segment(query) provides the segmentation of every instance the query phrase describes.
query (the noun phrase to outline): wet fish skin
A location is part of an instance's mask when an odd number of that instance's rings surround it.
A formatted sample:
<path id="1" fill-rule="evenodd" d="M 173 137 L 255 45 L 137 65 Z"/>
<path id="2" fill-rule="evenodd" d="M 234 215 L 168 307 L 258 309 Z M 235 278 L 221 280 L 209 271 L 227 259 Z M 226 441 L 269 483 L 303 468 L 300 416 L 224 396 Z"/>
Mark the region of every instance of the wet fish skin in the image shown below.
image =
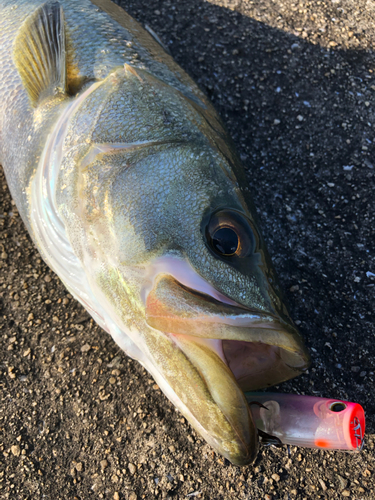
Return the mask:
<path id="1" fill-rule="evenodd" d="M 11 191 L 28 230 L 47 264 L 56 272 L 76 298 L 129 355 L 143 363 L 166 394 L 207 441 L 235 464 L 248 464 L 256 457 L 258 437 L 242 390 L 275 384 L 305 370 L 309 357 L 280 297 L 277 281 L 256 222 L 243 170 L 217 114 L 198 87 L 148 33 L 119 7 L 106 0 L 62 0 L 58 3 L 0 0 L 0 25 L 3 48 L 0 52 L 0 157 Z M 215 214 L 243 222 L 250 249 L 246 257 L 222 258 L 212 251 L 205 230 Z M 189 334 L 183 321 L 193 325 Z"/>
<path id="2" fill-rule="evenodd" d="M 126 62 L 136 68 L 143 68 L 182 91 L 187 95 L 208 104 L 207 99 L 190 78 L 139 24 L 118 6 L 109 2 L 101 2 L 117 13 L 121 10 L 121 22 L 128 25 L 128 29 L 116 22 L 92 2 L 87 0 L 67 0 L 61 2 L 67 27 L 67 78 L 73 95 L 87 82 L 105 79 L 116 67 L 123 66 Z M 22 23 L 40 7 L 44 2 L 40 0 L 1 0 L 0 5 L 1 12 L 0 27 L 1 31 L 0 72 L 0 100 L 2 112 L 1 116 L 0 137 L 1 144 L 0 159 L 7 173 L 7 180 L 24 221 L 30 230 L 28 204 L 23 192 L 28 186 L 36 166 L 35 159 L 39 157 L 44 146 L 44 140 L 60 111 L 42 113 L 38 110 L 40 120 L 35 120 L 35 110 L 30 107 L 30 103 L 15 66 L 13 46 Z M 51 101 L 51 107 L 56 109 L 56 103 Z"/>

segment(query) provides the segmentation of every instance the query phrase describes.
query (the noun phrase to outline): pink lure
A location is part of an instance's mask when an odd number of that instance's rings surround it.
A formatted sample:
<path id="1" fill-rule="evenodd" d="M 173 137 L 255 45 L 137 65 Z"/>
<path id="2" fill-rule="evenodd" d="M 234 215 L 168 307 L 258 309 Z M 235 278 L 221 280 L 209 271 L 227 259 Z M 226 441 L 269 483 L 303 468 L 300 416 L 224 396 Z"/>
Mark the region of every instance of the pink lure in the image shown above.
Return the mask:
<path id="1" fill-rule="evenodd" d="M 255 423 L 258 429 L 268 434 L 279 438 L 282 443 L 297 446 L 325 449 L 356 450 L 361 450 L 365 431 L 365 416 L 363 408 L 359 404 L 340 400 L 290 394 L 266 393 L 247 393 L 246 397 L 249 403 L 260 403 L 264 407 L 254 404 L 250 406 Z"/>

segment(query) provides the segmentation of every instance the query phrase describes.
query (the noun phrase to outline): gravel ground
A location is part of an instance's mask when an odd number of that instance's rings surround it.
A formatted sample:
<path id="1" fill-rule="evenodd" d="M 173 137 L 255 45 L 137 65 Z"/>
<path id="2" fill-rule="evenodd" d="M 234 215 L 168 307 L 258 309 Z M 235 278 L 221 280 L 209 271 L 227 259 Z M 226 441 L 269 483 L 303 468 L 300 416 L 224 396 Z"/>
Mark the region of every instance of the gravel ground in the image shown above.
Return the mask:
<path id="1" fill-rule="evenodd" d="M 247 499 L 375 499 L 374 334 L 375 239 L 374 168 L 375 115 L 374 2 L 362 0 L 302 1 L 282 0 L 153 1 L 139 0 L 126 3 L 128 12 L 157 31 L 174 56 L 212 99 L 233 137 L 246 169 L 267 242 L 293 314 L 312 353 L 312 368 L 303 376 L 279 387 L 280 391 L 340 398 L 361 403 L 367 414 L 367 437 L 362 454 L 318 451 L 292 447 L 263 448 L 253 466 L 238 468 L 225 461 L 200 439 L 137 363 L 127 358 L 69 295 L 57 277 L 44 265 L 30 240 L 12 202 L 2 173 L 0 180 L 0 398 L 0 497 L 6 499 L 152 499 L 156 498 Z"/>

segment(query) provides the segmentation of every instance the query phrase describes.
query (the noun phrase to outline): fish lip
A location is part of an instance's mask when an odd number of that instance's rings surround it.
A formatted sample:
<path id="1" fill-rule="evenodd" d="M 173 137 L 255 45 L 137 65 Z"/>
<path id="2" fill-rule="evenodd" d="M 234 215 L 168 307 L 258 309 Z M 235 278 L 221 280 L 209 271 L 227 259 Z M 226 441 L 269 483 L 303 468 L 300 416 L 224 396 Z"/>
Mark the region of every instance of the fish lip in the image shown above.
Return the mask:
<path id="1" fill-rule="evenodd" d="M 266 382 L 265 387 L 279 383 L 290 378 L 307 369 L 309 362 L 309 357 L 297 329 L 292 323 L 288 323 L 273 312 L 260 311 L 254 308 L 250 308 L 232 301 L 221 301 L 217 293 L 212 294 L 195 290 L 182 283 L 169 274 L 160 274 L 155 281 L 153 289 L 149 293 L 146 300 L 146 320 L 149 326 L 160 331 L 208 340 L 221 340 L 223 344 L 238 342 L 257 345 L 259 350 L 260 345 L 272 347 L 280 349 L 280 355 L 284 360 L 286 376 L 272 384 Z M 230 363 L 224 353 L 218 350 L 218 354 L 229 367 Z M 255 390 L 263 387 L 259 386 L 246 390 Z"/>

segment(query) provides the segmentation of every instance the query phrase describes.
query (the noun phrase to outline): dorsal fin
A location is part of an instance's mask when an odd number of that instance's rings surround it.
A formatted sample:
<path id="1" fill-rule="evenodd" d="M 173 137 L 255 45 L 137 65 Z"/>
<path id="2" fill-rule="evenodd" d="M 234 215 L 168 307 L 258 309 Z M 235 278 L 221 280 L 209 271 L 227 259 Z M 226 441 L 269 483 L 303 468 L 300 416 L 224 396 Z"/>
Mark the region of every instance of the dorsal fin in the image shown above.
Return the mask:
<path id="1" fill-rule="evenodd" d="M 25 20 L 18 33 L 14 45 L 14 61 L 32 105 L 36 106 L 41 98 L 58 93 L 66 93 L 66 59 L 64 14 L 59 2 L 43 4 Z"/>

